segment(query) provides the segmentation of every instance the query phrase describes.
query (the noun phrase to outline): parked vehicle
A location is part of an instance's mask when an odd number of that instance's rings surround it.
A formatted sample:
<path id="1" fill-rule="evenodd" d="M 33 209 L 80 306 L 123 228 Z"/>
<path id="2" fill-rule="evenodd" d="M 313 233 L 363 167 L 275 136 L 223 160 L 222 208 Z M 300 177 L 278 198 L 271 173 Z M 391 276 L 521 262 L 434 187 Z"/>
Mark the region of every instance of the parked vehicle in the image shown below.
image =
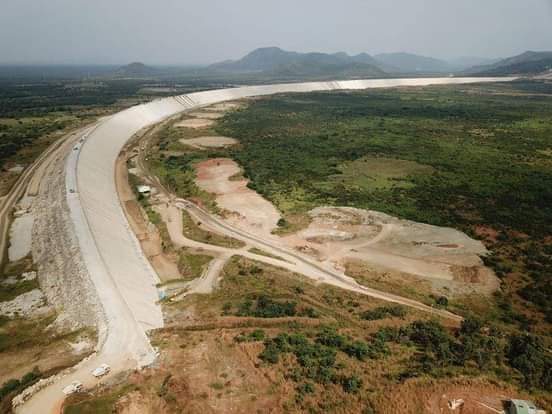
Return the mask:
<path id="1" fill-rule="evenodd" d="M 79 381 L 73 381 L 70 385 L 66 386 L 62 391 L 65 395 L 69 395 L 74 393 L 81 392 L 83 389 L 83 384 Z"/>
<path id="2" fill-rule="evenodd" d="M 109 373 L 111 368 L 110 367 L 110 366 L 106 364 L 103 364 L 101 365 L 92 371 L 92 375 L 93 375 L 96 377 L 101 377 Z"/>

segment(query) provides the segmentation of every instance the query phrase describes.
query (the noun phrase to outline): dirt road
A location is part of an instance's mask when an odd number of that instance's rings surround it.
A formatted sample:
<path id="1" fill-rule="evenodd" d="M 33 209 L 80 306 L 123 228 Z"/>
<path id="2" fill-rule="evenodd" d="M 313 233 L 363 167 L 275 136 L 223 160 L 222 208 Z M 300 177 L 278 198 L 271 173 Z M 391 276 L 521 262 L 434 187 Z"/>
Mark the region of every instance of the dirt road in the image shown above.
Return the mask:
<path id="1" fill-rule="evenodd" d="M 282 257 L 285 262 L 256 255 L 255 260 L 266 262 L 299 273 L 317 281 L 329 284 L 376 298 L 384 301 L 393 302 L 438 315 L 445 318 L 459 321 L 463 318 L 448 311 L 436 309 L 417 301 L 366 287 L 359 284 L 353 279 L 328 267 L 283 246 L 277 244 L 272 240 L 265 240 L 258 236 L 250 234 L 240 229 L 231 226 L 193 203 L 186 200 L 179 199 L 176 206 L 186 210 L 197 220 L 201 221 L 204 225 L 219 233 L 241 240 L 247 244 L 261 249 L 272 255 Z M 251 258 L 251 254 L 239 253 L 242 255 Z"/>

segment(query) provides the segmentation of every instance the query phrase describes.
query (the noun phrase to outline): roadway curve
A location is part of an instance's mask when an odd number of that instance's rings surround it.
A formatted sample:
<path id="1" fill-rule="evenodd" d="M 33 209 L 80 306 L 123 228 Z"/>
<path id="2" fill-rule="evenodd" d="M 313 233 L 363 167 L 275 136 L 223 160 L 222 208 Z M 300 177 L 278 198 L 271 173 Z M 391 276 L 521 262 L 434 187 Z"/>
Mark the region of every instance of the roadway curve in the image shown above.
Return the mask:
<path id="1" fill-rule="evenodd" d="M 119 201 L 115 183 L 115 166 L 118 155 L 130 138 L 142 128 L 158 123 L 178 113 L 215 103 L 249 97 L 281 93 L 341 90 L 357 90 L 375 88 L 510 81 L 515 78 L 426 78 L 422 79 L 393 79 L 341 81 L 249 86 L 200 92 L 160 99 L 124 110 L 100 122 L 78 149 L 69 153 L 66 166 L 67 200 L 82 256 L 103 308 L 106 324 L 100 329 L 98 353 L 74 368 L 71 372 L 40 391 L 17 410 L 24 413 L 57 413 L 64 396 L 60 390 L 76 378 L 86 385 L 92 385 L 96 382 L 91 378 L 90 371 L 103 362 L 113 365 L 113 373 L 140 367 L 151 363 L 155 358 L 155 352 L 150 345 L 146 331 L 164 326 L 156 285 L 159 280 L 140 248 L 138 241 L 130 228 Z"/>

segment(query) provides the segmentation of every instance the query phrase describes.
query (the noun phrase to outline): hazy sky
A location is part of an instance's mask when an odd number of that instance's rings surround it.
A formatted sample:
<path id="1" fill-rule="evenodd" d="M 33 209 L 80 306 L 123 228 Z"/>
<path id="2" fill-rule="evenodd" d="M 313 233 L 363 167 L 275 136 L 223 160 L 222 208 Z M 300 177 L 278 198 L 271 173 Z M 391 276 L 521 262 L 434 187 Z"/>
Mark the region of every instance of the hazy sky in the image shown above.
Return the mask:
<path id="1" fill-rule="evenodd" d="M 445 58 L 459 56 L 505 57 L 527 50 L 552 50 L 552 0 L 276 0 L 25 0 L 0 0 L 0 63 L 127 63 L 131 61 L 141 61 L 152 64 L 206 63 L 240 56 L 257 47 L 275 45 L 289 50 L 334 52 L 338 51 L 375 53 L 397 51 L 405 51 Z"/>

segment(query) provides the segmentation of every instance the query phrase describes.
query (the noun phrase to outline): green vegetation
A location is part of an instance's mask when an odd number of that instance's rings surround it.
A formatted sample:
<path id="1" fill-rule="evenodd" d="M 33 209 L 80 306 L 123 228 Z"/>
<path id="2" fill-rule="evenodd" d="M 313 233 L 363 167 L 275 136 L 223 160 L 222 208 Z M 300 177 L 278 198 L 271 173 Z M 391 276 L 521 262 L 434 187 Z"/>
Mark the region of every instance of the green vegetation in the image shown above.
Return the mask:
<path id="1" fill-rule="evenodd" d="M 264 295 L 260 295 L 255 301 L 251 300 L 247 300 L 242 303 L 241 304 L 237 313 L 238 316 L 249 316 L 265 318 L 271 318 L 291 316 L 295 316 L 297 313 L 296 306 L 298 305 L 294 302 L 290 301 L 281 302 L 275 301 Z"/>
<path id="2" fill-rule="evenodd" d="M 11 401 L 13 397 L 26 388 L 32 385 L 40 379 L 42 375 L 37 366 L 34 369 L 26 374 L 20 379 L 11 379 L 5 382 L 0 388 L 0 412 L 11 412 Z"/>
<path id="3" fill-rule="evenodd" d="M 39 118 L 22 119 L 0 122 L 0 165 L 24 148 L 33 145 L 37 139 L 57 131 L 65 129 L 69 125 L 77 121 L 77 118 L 54 116 Z M 24 162 L 28 160 L 23 158 L 19 158 L 16 162 Z"/>
<path id="4" fill-rule="evenodd" d="M 384 319 L 390 317 L 394 317 L 403 318 L 406 316 L 407 312 L 406 308 L 402 306 L 381 306 L 383 307 L 378 307 L 374 309 L 366 311 L 361 313 L 360 317 L 365 320 L 375 320 Z"/>
<path id="5" fill-rule="evenodd" d="M 247 334 L 241 333 L 233 339 L 237 342 L 251 342 L 260 341 L 264 340 L 265 336 L 265 331 L 261 329 L 257 329 Z"/>
<path id="6" fill-rule="evenodd" d="M 178 264 L 178 269 L 183 278 L 187 280 L 191 280 L 201 276 L 205 268 L 210 262 L 214 258 L 210 255 L 198 254 L 192 254 L 186 251 L 187 250 L 182 250 L 179 255 Z"/>
<path id="7" fill-rule="evenodd" d="M 240 139 L 240 146 L 226 149 L 226 153 L 242 166 L 251 187 L 272 201 L 284 214 L 283 228 L 315 206 L 324 205 L 352 206 L 377 210 L 408 219 L 456 228 L 483 238 L 494 254 L 485 259 L 503 280 L 505 289 L 518 313 L 530 302 L 534 305 L 529 323 L 552 319 L 551 291 L 552 253 L 548 237 L 552 232 L 552 162 L 550 155 L 552 144 L 552 100 L 543 94 L 552 95 L 550 83 L 524 80 L 508 84 L 416 88 L 407 90 L 389 90 L 281 95 L 256 101 L 247 108 L 228 114 L 218 123 L 217 132 Z M 540 95 L 528 96 L 533 91 Z"/>
<path id="8" fill-rule="evenodd" d="M 3 324 L 0 328 L 0 352 L 39 345 L 44 345 L 52 342 L 52 337 L 44 332 L 47 327 L 55 320 L 55 315 L 50 315 L 40 319 L 27 320 L 23 319 L 13 319 Z"/>
<path id="9" fill-rule="evenodd" d="M 393 341 L 408 346 L 415 346 L 418 352 L 416 357 L 410 361 L 410 366 L 400 375 L 403 379 L 424 373 L 439 376 L 450 374 L 452 369 L 463 369 L 466 374 L 474 366 L 479 374 L 483 372 L 492 373 L 507 380 L 517 379 L 521 384 L 530 389 L 552 390 L 552 378 L 550 374 L 552 367 L 552 357 L 546 349 L 544 338 L 525 334 L 519 335 L 507 335 L 495 326 L 485 328 L 480 320 L 471 318 L 463 321 L 460 329 L 453 335 L 437 321 L 417 321 L 401 329 L 383 328 L 378 332 L 377 337 L 384 341 Z"/>
<path id="10" fill-rule="evenodd" d="M 315 318 L 319 316 L 317 311 L 311 307 L 305 306 L 298 307 L 296 301 L 276 301 L 266 295 L 262 294 L 257 296 L 249 297 L 244 301 L 240 303 L 236 315 L 239 316 L 247 316 L 261 318 L 272 318 L 298 316 L 303 316 L 313 318 Z"/>
<path id="11" fill-rule="evenodd" d="M 219 235 L 202 229 L 199 223 L 194 222 L 190 215 L 186 211 L 182 211 L 183 223 L 183 235 L 192 240 L 213 244 L 219 246 L 233 248 L 239 248 L 244 246 L 244 243 L 240 241 L 227 236 Z"/>
<path id="12" fill-rule="evenodd" d="M 362 385 L 362 380 L 355 376 L 348 376 L 340 375 L 336 357 L 338 351 L 345 353 L 349 357 L 363 361 L 368 358 L 376 359 L 388 354 L 389 350 L 383 341 L 377 339 L 368 343 L 363 341 L 355 340 L 340 334 L 332 327 L 324 327 L 316 333 L 315 340 L 311 340 L 301 333 L 282 333 L 272 338 L 265 340 L 265 348 L 259 356 L 263 361 L 273 364 L 278 363 L 282 354 L 291 353 L 296 357 L 300 369 L 294 369 L 290 375 L 295 382 L 301 382 L 305 380 L 311 380 L 320 384 L 336 383 L 340 384 L 346 393 L 357 393 Z M 300 389 L 299 393 L 305 390 Z"/>
<path id="13" fill-rule="evenodd" d="M 328 177 L 328 183 L 319 183 L 318 186 L 322 189 L 326 184 L 331 190 L 341 183 L 350 183 L 360 191 L 369 191 L 384 190 L 394 188 L 407 188 L 415 186 L 413 180 L 416 176 L 428 175 L 433 172 L 433 168 L 411 161 L 380 157 L 368 156 L 350 162 L 346 162 L 342 165 L 338 166 L 339 173 Z"/>
<path id="14" fill-rule="evenodd" d="M 35 289 L 39 288 L 38 281 L 35 279 L 33 280 L 18 281 L 12 284 L 0 284 L 0 302 L 9 301 L 24 293 L 28 292 Z"/>
<path id="15" fill-rule="evenodd" d="M 22 273 L 36 270 L 33 265 L 32 259 L 30 255 L 17 261 L 5 263 L 2 270 L 0 268 L 0 302 L 11 300 L 20 295 L 39 287 L 38 281 L 36 278 L 33 280 L 22 280 Z"/>

